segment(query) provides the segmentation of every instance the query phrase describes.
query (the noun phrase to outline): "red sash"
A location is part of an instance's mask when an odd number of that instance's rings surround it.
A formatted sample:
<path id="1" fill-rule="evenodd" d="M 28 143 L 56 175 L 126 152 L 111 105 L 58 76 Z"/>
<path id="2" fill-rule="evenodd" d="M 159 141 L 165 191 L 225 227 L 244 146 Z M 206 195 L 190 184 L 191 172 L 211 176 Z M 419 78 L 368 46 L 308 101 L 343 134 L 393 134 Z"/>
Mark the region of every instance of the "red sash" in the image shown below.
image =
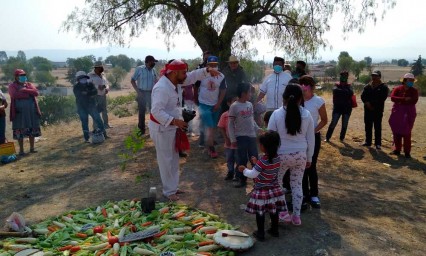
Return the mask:
<path id="1" fill-rule="evenodd" d="M 176 152 L 180 152 L 187 151 L 190 149 L 190 146 L 188 138 L 185 132 L 178 128 L 177 130 L 176 128 L 176 133 L 175 146 Z M 151 113 L 150 114 L 150 120 L 158 124 L 160 124 Z"/>

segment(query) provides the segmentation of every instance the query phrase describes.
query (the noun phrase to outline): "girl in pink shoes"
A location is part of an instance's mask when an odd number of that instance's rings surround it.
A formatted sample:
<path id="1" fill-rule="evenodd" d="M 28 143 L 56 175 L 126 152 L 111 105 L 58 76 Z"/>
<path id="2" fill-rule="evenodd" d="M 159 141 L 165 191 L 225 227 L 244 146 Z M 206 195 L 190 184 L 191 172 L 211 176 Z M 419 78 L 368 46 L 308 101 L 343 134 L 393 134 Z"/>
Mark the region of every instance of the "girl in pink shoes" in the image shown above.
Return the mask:
<path id="1" fill-rule="evenodd" d="M 289 169 L 290 173 L 290 184 L 292 192 L 293 206 L 293 213 L 291 221 L 294 225 L 301 225 L 300 212 L 303 198 L 302 181 L 305 169 L 310 167 L 314 151 L 315 141 L 314 124 L 312 116 L 308 110 L 301 106 L 303 101 L 302 88 L 296 84 L 289 84 L 286 88 L 283 97 L 284 106 L 279 109 L 274 111 L 268 123 L 268 130 L 277 131 L 281 141 L 281 145 L 278 151 L 281 161 L 281 166 L 278 179 L 280 180 Z M 287 220 L 283 219 L 284 223 Z"/>
<path id="2" fill-rule="evenodd" d="M 265 241 L 265 236 L 264 224 L 265 222 L 265 214 L 269 213 L 271 220 L 271 227 L 267 231 L 272 237 L 279 237 L 278 226 L 278 212 L 284 212 L 285 214 L 286 204 L 284 194 L 278 182 L 278 174 L 280 167 L 280 159 L 278 156 L 277 152 L 280 145 L 280 138 L 277 132 L 272 131 L 268 131 L 258 137 L 260 149 L 264 154 L 258 161 L 254 156 L 251 160 L 256 164 L 253 169 L 248 169 L 241 164 L 238 169 L 247 177 L 254 179 L 254 188 L 251 194 L 250 199 L 246 207 L 246 212 L 256 215 L 257 230 L 252 234 L 259 241 Z"/>

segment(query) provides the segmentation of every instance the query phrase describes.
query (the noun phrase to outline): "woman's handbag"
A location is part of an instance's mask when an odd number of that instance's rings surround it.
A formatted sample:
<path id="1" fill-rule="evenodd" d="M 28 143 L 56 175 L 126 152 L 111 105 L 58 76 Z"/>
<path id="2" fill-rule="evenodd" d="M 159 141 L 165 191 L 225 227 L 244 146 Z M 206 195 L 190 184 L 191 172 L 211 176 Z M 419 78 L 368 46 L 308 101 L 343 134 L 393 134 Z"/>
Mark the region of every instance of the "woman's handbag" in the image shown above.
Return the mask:
<path id="1" fill-rule="evenodd" d="M 356 108 L 358 106 L 357 103 L 356 95 L 354 93 L 351 98 L 352 104 L 352 108 Z"/>

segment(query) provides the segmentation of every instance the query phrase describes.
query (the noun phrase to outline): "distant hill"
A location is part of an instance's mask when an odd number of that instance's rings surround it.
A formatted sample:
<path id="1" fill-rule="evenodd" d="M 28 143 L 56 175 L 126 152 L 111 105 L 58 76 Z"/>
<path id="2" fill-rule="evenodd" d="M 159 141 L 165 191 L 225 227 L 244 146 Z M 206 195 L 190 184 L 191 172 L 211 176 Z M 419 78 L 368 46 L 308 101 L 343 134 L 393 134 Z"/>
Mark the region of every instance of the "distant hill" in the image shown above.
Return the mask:
<path id="1" fill-rule="evenodd" d="M 168 60 L 173 58 L 176 59 L 191 59 L 201 57 L 201 49 L 194 47 L 193 49 L 183 50 L 175 50 L 173 49 L 168 53 L 165 48 L 164 50 L 144 48 L 132 48 L 110 47 L 101 47 L 103 48 L 85 49 L 66 50 L 64 49 L 38 49 L 22 50 L 25 52 L 27 59 L 29 59 L 35 56 L 39 56 L 44 57 L 54 62 L 63 62 L 67 60 L 67 58 L 75 58 L 90 55 L 94 55 L 96 58 L 101 57 L 104 59 L 109 56 L 112 55 L 124 54 L 131 58 L 144 60 L 146 55 L 153 55 L 157 59 L 161 59 Z M 8 56 L 16 56 L 18 51 L 6 51 Z"/>

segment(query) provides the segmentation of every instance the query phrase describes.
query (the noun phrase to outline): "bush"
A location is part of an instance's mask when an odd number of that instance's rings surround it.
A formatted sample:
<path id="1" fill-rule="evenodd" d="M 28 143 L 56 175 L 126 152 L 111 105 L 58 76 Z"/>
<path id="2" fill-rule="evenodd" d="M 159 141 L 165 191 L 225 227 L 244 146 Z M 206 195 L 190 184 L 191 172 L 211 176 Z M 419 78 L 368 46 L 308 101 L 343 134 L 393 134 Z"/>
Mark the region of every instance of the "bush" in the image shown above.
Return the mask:
<path id="1" fill-rule="evenodd" d="M 371 76 L 369 75 L 360 75 L 359 79 L 358 80 L 360 83 L 365 84 L 369 83 L 371 79 Z"/>
<path id="2" fill-rule="evenodd" d="M 136 106 L 135 108 L 133 103 L 134 103 L 136 98 L 136 94 L 137 93 L 133 92 L 127 95 L 119 96 L 118 96 L 114 98 L 108 98 L 108 110 L 112 112 L 112 113 L 120 118 L 122 117 L 126 117 L 131 116 L 138 111 Z"/>
<path id="3" fill-rule="evenodd" d="M 41 120 L 41 125 L 45 126 L 57 124 L 63 122 L 67 123 L 78 118 L 75 101 L 75 96 L 61 96 L 49 95 L 47 96 L 43 96 L 39 98 L 39 106 L 42 113 Z"/>
<path id="4" fill-rule="evenodd" d="M 421 75 L 416 78 L 417 79 L 416 86 L 417 87 L 419 91 L 419 95 L 422 96 L 426 96 L 426 77 L 425 75 Z"/>

